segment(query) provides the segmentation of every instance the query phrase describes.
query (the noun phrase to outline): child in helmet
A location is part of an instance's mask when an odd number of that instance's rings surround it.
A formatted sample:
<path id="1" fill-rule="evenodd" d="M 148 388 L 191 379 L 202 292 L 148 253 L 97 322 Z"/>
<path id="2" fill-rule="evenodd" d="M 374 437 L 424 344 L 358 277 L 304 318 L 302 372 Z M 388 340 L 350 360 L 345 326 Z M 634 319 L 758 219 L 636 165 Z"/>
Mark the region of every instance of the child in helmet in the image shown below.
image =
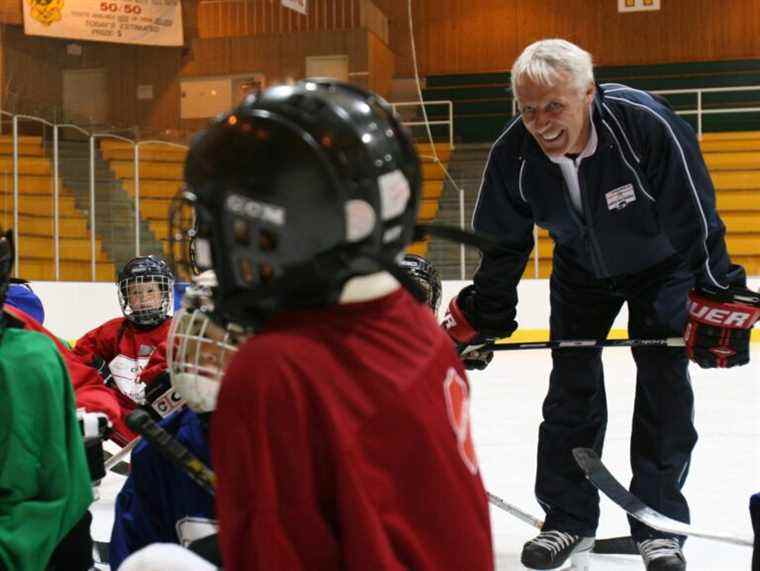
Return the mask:
<path id="1" fill-rule="evenodd" d="M 472 440 L 469 419 L 469 388 L 460 358 L 428 309 L 405 290 L 420 293 L 398 262 L 412 240 L 421 192 L 419 162 L 410 139 L 384 100 L 355 86 L 326 80 L 307 80 L 293 86 L 277 86 L 250 97 L 194 140 L 186 161 L 187 200 L 193 203 L 198 222 L 196 252 L 199 265 L 215 269 L 219 284 L 212 293 L 216 310 L 237 323 L 256 327 L 256 333 L 240 346 L 225 372 L 211 426 L 211 455 L 218 483 L 215 503 L 220 525 L 219 540 L 224 566 L 227 571 L 413 569 L 417 571 L 492 571 L 493 559 L 487 501 Z"/>
<path id="2" fill-rule="evenodd" d="M 201 568 L 204 563 L 176 550 L 175 544 L 186 546 L 217 566 L 221 565 L 215 534 L 218 528 L 212 497 L 149 443 L 141 443 L 132 454 L 130 475 L 117 497 L 114 523 L 109 550 L 111 569 L 143 569 L 146 562 L 165 567 L 179 558 L 188 559 L 187 567 Z M 182 308 L 174 316 L 167 343 L 167 355 L 172 385 L 188 405 L 162 421 L 161 425 L 202 462 L 210 466 L 210 451 L 208 441 L 208 423 L 215 408 L 222 375 L 228 363 L 248 334 L 233 324 L 222 325 L 219 315 L 213 311 L 211 289 L 217 284 L 214 272 L 209 270 L 194 278 L 182 301 Z M 440 302 L 441 284 L 439 274 L 429 261 L 419 255 L 407 254 L 399 264 L 425 295 L 427 304 L 435 313 Z"/>
<path id="3" fill-rule="evenodd" d="M 117 283 L 117 293 L 123 316 L 112 319 L 90 331 L 78 340 L 73 350 L 85 363 L 98 367 L 105 381 L 116 396 L 124 417 L 141 404 L 147 406 L 160 417 L 169 413 L 176 405 L 176 401 L 170 398 L 171 392 L 166 371 L 166 339 L 171 321 L 174 275 L 166 262 L 157 255 L 135 257 L 127 262 L 120 272 Z M 114 423 L 117 428 L 112 437 L 118 444 L 124 444 L 136 436 L 120 423 Z"/>
<path id="4" fill-rule="evenodd" d="M 110 567 L 117 570 L 127 557 L 152 543 L 169 543 L 190 546 L 194 541 L 205 540 L 200 544 L 213 546 L 210 550 L 201 552 L 219 566 L 219 556 L 213 557 L 215 542 L 210 538 L 217 530 L 212 496 L 149 443 L 141 442 L 132 453 L 130 474 L 116 500 L 115 515 L 109 550 Z M 213 311 L 210 289 L 217 283 L 213 272 L 208 271 L 195 278 L 183 297 L 181 309 L 174 316 L 167 343 L 167 358 L 172 386 L 187 405 L 163 420 L 160 425 L 202 462 L 210 465 L 210 454 L 208 442 L 208 423 L 215 408 L 219 384 L 226 365 L 247 333 L 232 324 L 221 323 Z M 153 557 L 162 558 L 161 551 Z M 176 553 L 170 550 L 170 559 Z"/>
<path id="5" fill-rule="evenodd" d="M 442 285 L 439 273 L 429 260 L 422 256 L 410 253 L 406 253 L 399 264 L 404 268 L 420 289 L 424 295 L 426 302 L 436 316 L 440 306 L 442 291 Z"/>

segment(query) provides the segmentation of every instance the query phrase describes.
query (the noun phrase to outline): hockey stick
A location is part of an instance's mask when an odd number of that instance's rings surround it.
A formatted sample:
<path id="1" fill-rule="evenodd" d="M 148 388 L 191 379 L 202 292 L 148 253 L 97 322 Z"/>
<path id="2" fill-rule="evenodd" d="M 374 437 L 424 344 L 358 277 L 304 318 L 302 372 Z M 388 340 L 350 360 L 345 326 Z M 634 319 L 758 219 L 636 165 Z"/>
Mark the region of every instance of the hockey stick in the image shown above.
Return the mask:
<path id="1" fill-rule="evenodd" d="M 109 471 L 115 468 L 125 456 L 131 452 L 142 439 L 138 436 L 132 440 L 123 447 L 116 453 L 110 456 L 104 463 L 105 471 Z"/>
<path id="2" fill-rule="evenodd" d="M 590 349 L 609 347 L 685 347 L 684 339 L 680 337 L 672 337 L 661 339 L 617 339 L 595 340 L 557 340 L 542 342 L 506 343 L 487 345 L 480 347 L 474 350 L 491 351 L 501 351 L 535 349 L 585 348 Z"/>
<path id="3" fill-rule="evenodd" d="M 639 552 L 630 536 L 624 536 L 622 537 L 604 538 L 596 540 L 591 552 L 599 554 L 613 554 L 638 555 Z M 544 522 L 518 507 L 505 501 L 501 498 L 487 491 L 488 502 L 506 512 L 527 524 L 541 530 Z"/>
<path id="4" fill-rule="evenodd" d="M 592 484 L 630 515 L 651 528 L 667 533 L 690 536 L 727 543 L 752 547 L 754 542 L 750 539 L 726 534 L 701 531 L 694 528 L 690 525 L 670 518 L 649 507 L 623 487 L 604 465 L 595 451 L 587 448 L 576 448 L 572 450 L 576 461 Z"/>
<path id="5" fill-rule="evenodd" d="M 206 491 L 213 496 L 215 484 L 215 475 L 208 467 L 185 447 L 155 422 L 145 410 L 136 409 L 126 419 L 127 426 L 136 432 L 174 463 L 186 472 L 189 477 Z"/>
<path id="6" fill-rule="evenodd" d="M 487 492 L 488 501 L 493 505 L 506 512 L 527 524 L 537 528 L 541 529 L 543 525 L 543 521 L 537 518 L 517 507 L 509 503 L 489 492 Z"/>

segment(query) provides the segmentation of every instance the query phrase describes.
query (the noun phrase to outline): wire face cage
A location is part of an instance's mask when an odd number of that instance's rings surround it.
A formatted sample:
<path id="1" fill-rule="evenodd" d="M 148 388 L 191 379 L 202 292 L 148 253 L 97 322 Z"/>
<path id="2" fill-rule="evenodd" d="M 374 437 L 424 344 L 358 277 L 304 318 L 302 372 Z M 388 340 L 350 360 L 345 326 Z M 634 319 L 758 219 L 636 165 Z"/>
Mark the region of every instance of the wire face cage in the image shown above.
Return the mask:
<path id="1" fill-rule="evenodd" d="M 236 352 L 239 345 L 250 335 L 230 322 L 224 326 L 213 319 L 213 302 L 211 296 L 211 284 L 216 282 L 212 272 L 205 272 L 195 278 L 192 286 L 188 288 L 183 299 L 183 305 L 174 316 L 167 340 L 167 362 L 172 384 L 192 410 L 200 413 L 213 411 L 224 371 Z"/>
<path id="2" fill-rule="evenodd" d="M 124 316 L 131 321 L 142 326 L 159 325 L 170 315 L 173 308 L 173 295 L 174 281 L 170 276 L 163 273 L 147 273 L 142 275 L 130 275 L 120 280 L 118 284 L 118 298 Z"/>

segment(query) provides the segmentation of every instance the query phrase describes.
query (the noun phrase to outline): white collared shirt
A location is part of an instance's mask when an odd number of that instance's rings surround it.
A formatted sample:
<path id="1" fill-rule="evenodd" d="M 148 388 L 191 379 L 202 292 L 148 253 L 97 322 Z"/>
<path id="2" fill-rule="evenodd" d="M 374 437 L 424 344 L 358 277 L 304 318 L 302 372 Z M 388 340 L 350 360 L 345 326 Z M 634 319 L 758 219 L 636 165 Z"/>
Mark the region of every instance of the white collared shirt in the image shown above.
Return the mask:
<path id="1" fill-rule="evenodd" d="M 583 211 L 582 205 L 581 194 L 578 177 L 578 169 L 583 159 L 594 154 L 597 148 L 598 136 L 592 119 L 593 111 L 593 105 L 590 105 L 589 113 L 590 129 L 589 140 L 581 153 L 574 159 L 564 155 L 556 157 L 547 155 L 550 160 L 559 165 L 567 186 L 572 204 L 577 212 L 582 215 Z"/>

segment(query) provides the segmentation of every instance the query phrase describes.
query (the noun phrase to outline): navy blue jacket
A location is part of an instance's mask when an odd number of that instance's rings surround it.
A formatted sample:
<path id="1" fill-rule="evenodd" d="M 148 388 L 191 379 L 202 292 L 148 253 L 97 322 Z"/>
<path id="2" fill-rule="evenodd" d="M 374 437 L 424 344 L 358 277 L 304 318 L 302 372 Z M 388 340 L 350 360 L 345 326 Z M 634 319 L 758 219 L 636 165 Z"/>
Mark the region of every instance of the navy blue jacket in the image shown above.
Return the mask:
<path id="1" fill-rule="evenodd" d="M 193 481 L 182 471 L 147 443 L 141 442 L 132 453 L 130 474 L 116 500 L 115 518 L 109 549 L 109 561 L 111 569 L 117 569 L 124 559 L 133 552 L 154 542 L 169 542 L 187 545 L 192 541 L 216 532 L 216 524 L 212 496 Z M 211 465 L 206 429 L 198 416 L 188 409 L 183 409 L 162 420 L 160 425 L 172 435 L 206 465 Z"/>
<path id="2" fill-rule="evenodd" d="M 497 254 L 484 254 L 475 276 L 475 312 L 494 330 L 512 320 L 517 302 L 516 288 L 534 244 L 532 232 L 534 224 L 548 230 L 555 243 L 555 254 L 582 267 L 598 279 L 636 273 L 678 254 L 696 276 L 697 283 L 721 288 L 740 279 L 742 268 L 731 268 L 724 240 L 725 228 L 717 213 L 714 190 L 693 129 L 657 97 L 619 84 L 599 85 L 593 104 L 593 119 L 598 138 L 597 152 L 581 161 L 578 174 L 582 197 L 583 217 L 573 208 L 560 167 L 548 159 L 518 117 L 510 122 L 491 149 L 473 218 L 474 230 L 493 236 L 506 248 Z"/>

